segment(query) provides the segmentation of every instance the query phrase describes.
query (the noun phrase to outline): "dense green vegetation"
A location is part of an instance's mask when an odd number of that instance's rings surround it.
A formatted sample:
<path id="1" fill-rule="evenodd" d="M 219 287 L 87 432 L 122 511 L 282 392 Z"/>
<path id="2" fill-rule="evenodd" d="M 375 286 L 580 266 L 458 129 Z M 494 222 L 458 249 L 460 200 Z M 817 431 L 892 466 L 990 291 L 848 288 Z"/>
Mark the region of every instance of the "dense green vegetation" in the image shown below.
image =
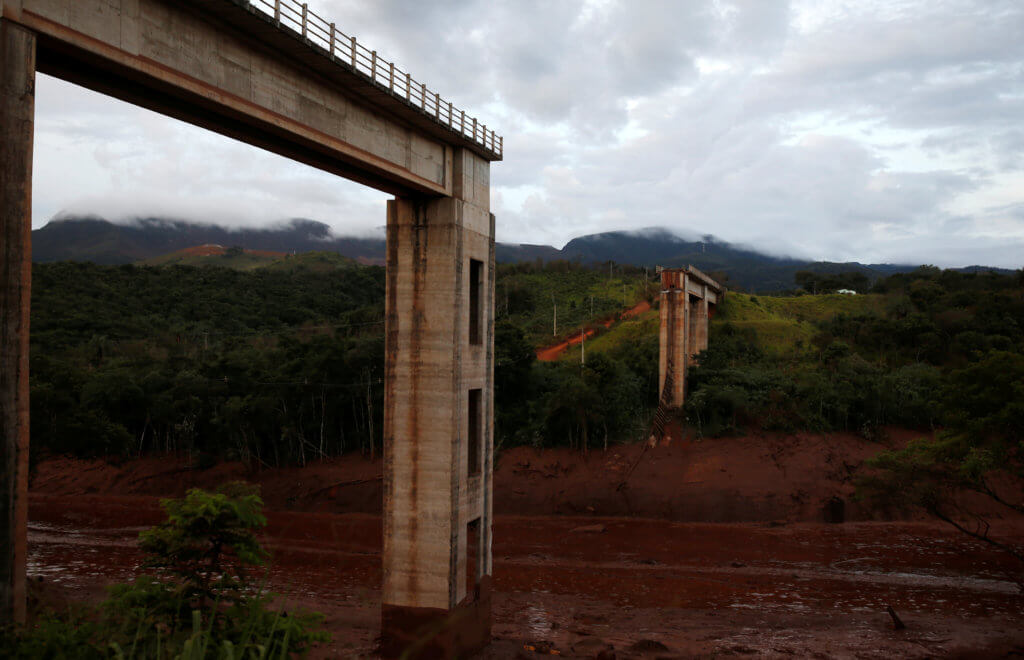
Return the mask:
<path id="1" fill-rule="evenodd" d="M 868 296 L 825 295 L 772 298 L 730 294 L 713 326 L 709 349 L 691 375 L 687 412 L 692 422 L 705 433 L 714 434 L 755 426 L 784 430 L 848 430 L 875 437 L 881 427 L 892 424 L 925 429 L 948 424 L 948 415 L 940 400 L 941 387 L 955 370 L 981 360 L 992 350 L 1024 353 L 1024 303 L 1019 276 L 957 273 L 928 267 L 879 281 Z"/>
<path id="2" fill-rule="evenodd" d="M 49 450 L 84 455 L 135 454 L 153 451 L 203 452 L 267 463 L 302 462 L 311 457 L 379 446 L 382 401 L 384 269 L 343 264 L 331 269 L 309 266 L 300 260 L 287 268 L 242 272 L 219 268 L 104 266 L 62 263 L 34 266 L 31 371 L 32 439 L 36 457 Z"/>
<path id="3" fill-rule="evenodd" d="M 63 263 L 34 266 L 32 400 L 34 454 L 129 455 L 157 451 L 189 452 L 198 460 L 218 456 L 273 464 L 296 463 L 349 451 L 376 452 L 380 449 L 383 405 L 383 269 L 305 254 L 245 273 L 222 268 L 102 266 Z M 686 417 L 701 435 L 713 435 L 753 428 L 855 431 L 873 439 L 889 424 L 925 429 L 950 425 L 951 408 L 941 398 L 951 379 L 995 353 L 1024 354 L 1024 305 L 1020 275 L 970 274 L 924 268 L 878 281 L 870 294 L 771 297 L 729 293 L 712 323 L 710 347 L 690 376 Z M 570 446 L 585 448 L 642 437 L 657 399 L 657 313 L 652 311 L 606 330 L 597 323 L 656 293 L 656 282 L 641 269 L 596 270 L 565 262 L 500 266 L 496 288 L 496 441 L 499 445 Z M 534 349 L 589 326 L 601 331 L 587 342 L 585 365 L 576 346 L 556 362 L 536 362 Z M 552 338 L 553 304 L 558 304 L 559 332 Z"/>
<path id="4" fill-rule="evenodd" d="M 141 658 L 195 660 L 211 657 L 241 659 L 304 657 L 313 642 L 328 640 L 328 635 L 318 629 L 323 616 L 302 611 L 287 612 L 272 605 L 273 596 L 261 591 L 251 572 L 261 567 L 267 555 L 254 534 L 267 523 L 262 513 L 262 501 L 247 483 L 230 483 L 215 494 L 193 488 L 184 498 L 161 501 L 168 516 L 165 522 L 140 534 L 140 546 L 146 556 L 142 568 L 150 570 L 129 583 L 109 586 L 109 598 L 98 608 L 85 607 L 76 612 L 36 612 L 33 624 L 22 629 L 0 630 L 0 657 L 21 659 L 56 658 Z"/>
<path id="5" fill-rule="evenodd" d="M 34 460 L 52 452 L 89 456 L 183 452 L 200 461 L 221 457 L 278 465 L 354 451 L 377 453 L 382 439 L 384 339 L 383 334 L 384 269 L 355 265 L 346 259 L 313 253 L 281 260 L 261 269 L 244 271 L 213 267 L 100 266 L 71 263 L 34 265 L 31 373 Z M 657 336 L 648 334 L 585 365 L 535 364 L 534 345 L 551 339 L 552 299 L 559 305 L 559 335 L 571 333 L 579 325 L 612 316 L 649 291 L 641 268 L 610 274 L 564 263 L 500 267 L 497 288 L 497 442 L 584 446 L 639 436 L 656 389 Z"/>
<path id="6" fill-rule="evenodd" d="M 736 294 L 729 296 L 698 367 L 691 369 L 686 413 L 700 431 L 713 434 L 748 428 L 835 430 L 855 431 L 870 439 L 883 439 L 886 424 L 929 431 L 908 446 L 888 449 L 872 460 L 858 478 L 858 494 L 879 509 L 894 511 L 918 506 L 972 536 L 1013 555 L 1022 562 L 1018 580 L 1024 590 L 1024 548 L 991 535 L 992 507 L 979 507 L 961 496 L 967 492 L 985 497 L 998 508 L 1024 513 L 1019 491 L 1024 479 L 1024 270 L 1014 275 L 952 272 L 925 266 L 912 273 L 894 275 L 878 282 L 869 296 L 808 296 L 770 299 Z"/>
<path id="7" fill-rule="evenodd" d="M 553 261 L 543 265 L 529 262 L 499 265 L 497 270 L 495 311 L 497 319 L 511 322 L 522 329 L 527 339 L 536 345 L 554 343 L 586 326 L 614 316 L 642 299 L 653 300 L 657 293 L 656 283 L 652 280 L 654 273 L 642 268 L 613 265 L 606 270 L 584 267 L 577 262 Z"/>

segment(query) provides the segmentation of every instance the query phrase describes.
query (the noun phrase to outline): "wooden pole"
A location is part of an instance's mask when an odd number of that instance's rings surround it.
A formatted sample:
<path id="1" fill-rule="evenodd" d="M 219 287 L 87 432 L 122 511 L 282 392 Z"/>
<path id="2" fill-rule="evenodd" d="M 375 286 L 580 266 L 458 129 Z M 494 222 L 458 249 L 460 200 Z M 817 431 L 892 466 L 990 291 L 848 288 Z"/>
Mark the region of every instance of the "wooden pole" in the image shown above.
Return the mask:
<path id="1" fill-rule="evenodd" d="M 33 139 L 36 38 L 34 33 L 0 18 L 0 453 L 0 580 L 0 627 L 11 622 L 24 623 L 26 602 L 27 516 L 29 432 L 29 322 L 31 279 L 31 184 Z"/>

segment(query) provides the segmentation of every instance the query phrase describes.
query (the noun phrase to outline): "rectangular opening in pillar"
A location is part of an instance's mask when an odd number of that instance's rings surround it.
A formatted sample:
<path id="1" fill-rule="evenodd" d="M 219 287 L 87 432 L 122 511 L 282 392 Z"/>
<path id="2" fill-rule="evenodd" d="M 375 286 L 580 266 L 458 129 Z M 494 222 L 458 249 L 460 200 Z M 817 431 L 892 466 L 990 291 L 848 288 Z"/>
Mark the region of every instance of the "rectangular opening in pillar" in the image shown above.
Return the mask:
<path id="1" fill-rule="evenodd" d="M 483 268 L 483 263 L 475 259 L 470 259 L 469 282 L 470 286 L 469 297 L 469 342 L 473 345 L 482 345 L 481 301 Z"/>
<path id="2" fill-rule="evenodd" d="M 479 596 L 478 592 L 479 568 L 479 539 L 480 519 L 478 518 L 467 523 L 466 532 L 466 601 L 471 602 L 476 601 Z"/>
<path id="3" fill-rule="evenodd" d="M 482 389 L 471 389 L 468 395 L 468 431 L 467 435 L 468 457 L 468 465 L 467 472 L 470 477 L 479 475 L 482 467 Z"/>

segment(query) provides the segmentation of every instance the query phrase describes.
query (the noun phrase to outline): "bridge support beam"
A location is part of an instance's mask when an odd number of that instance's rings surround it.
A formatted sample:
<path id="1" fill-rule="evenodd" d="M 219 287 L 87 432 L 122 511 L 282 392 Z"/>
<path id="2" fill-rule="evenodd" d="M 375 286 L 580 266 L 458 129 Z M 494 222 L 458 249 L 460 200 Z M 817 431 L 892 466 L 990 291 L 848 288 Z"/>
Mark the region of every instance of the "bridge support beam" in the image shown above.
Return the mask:
<path id="1" fill-rule="evenodd" d="M 454 197 L 437 199 L 398 198 L 388 202 L 384 451 L 384 522 L 382 612 L 382 654 L 386 657 L 461 657 L 487 645 L 490 635 L 491 520 L 492 501 L 494 218 L 489 212 L 489 163 L 465 149 L 456 149 L 454 156 Z"/>
<path id="2" fill-rule="evenodd" d="M 25 621 L 29 428 L 29 324 L 31 273 L 31 195 L 36 39 L 33 33 L 0 17 L 0 453 L 0 577 L 0 624 Z"/>
<path id="3" fill-rule="evenodd" d="M 680 269 L 661 269 L 662 289 L 660 299 L 661 308 L 659 382 L 660 402 L 658 407 L 679 408 L 684 404 L 686 390 L 686 372 L 688 367 L 696 364 L 698 354 L 708 347 L 708 335 L 711 305 L 716 305 L 726 292 L 723 287 L 693 266 Z"/>
<path id="4" fill-rule="evenodd" d="M 685 372 L 688 365 L 688 348 L 690 309 L 686 302 L 687 295 L 683 289 L 675 288 L 665 288 L 660 293 L 660 337 L 659 392 L 664 392 L 665 387 L 669 388 L 668 394 L 662 397 L 672 409 L 682 407 L 684 399 Z"/>

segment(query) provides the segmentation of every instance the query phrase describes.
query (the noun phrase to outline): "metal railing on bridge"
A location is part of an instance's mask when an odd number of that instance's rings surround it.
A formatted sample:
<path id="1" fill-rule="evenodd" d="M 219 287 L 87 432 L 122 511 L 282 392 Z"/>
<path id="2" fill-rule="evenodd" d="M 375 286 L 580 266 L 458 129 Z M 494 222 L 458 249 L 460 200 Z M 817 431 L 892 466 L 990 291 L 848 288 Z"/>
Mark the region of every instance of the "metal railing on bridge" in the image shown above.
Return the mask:
<path id="1" fill-rule="evenodd" d="M 376 52 L 357 42 L 356 37 L 347 35 L 336 28 L 335 24 L 314 13 L 307 4 L 293 0 L 249 0 L 250 6 L 273 18 L 280 27 L 293 31 L 306 41 L 327 51 L 333 60 L 367 77 L 374 84 L 389 91 L 392 95 L 419 109 L 437 121 L 501 158 L 503 149 L 503 138 L 473 117 L 467 116 L 466 111 L 441 98 L 439 94 L 380 56 Z"/>

